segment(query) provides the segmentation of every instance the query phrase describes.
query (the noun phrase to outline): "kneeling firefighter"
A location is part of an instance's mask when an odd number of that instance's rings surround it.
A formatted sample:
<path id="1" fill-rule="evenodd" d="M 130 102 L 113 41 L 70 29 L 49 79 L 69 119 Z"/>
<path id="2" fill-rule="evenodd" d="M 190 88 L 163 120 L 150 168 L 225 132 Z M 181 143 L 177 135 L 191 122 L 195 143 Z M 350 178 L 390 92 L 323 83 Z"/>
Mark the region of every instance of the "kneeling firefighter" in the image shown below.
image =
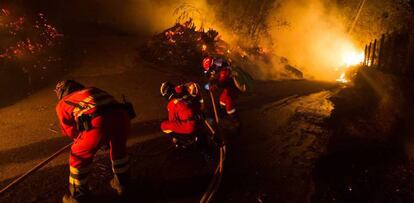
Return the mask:
<path id="1" fill-rule="evenodd" d="M 120 103 L 114 99 L 114 97 L 104 91 L 94 87 L 86 87 L 76 81 L 70 80 L 66 80 L 58 83 L 55 89 L 59 101 L 56 107 L 56 110 L 60 125 L 63 134 L 75 140 L 71 148 L 69 162 L 70 166 L 69 187 L 70 194 L 63 197 L 63 202 L 78 202 L 87 201 L 89 190 L 87 180 L 94 156 L 99 149 L 104 146 L 110 146 L 110 155 L 114 177 L 110 183 L 111 187 L 120 195 L 124 194 L 127 188 L 129 179 L 129 164 L 126 144 L 131 124 L 131 120 L 135 115 L 132 105 L 126 102 Z"/>
<path id="2" fill-rule="evenodd" d="M 191 107 L 191 109 L 193 109 L 197 115 L 202 115 L 204 114 L 205 106 L 203 97 L 201 93 L 201 90 L 200 85 L 194 82 L 187 82 L 189 83 L 182 84 L 175 86 L 174 90 L 176 95 L 176 97 L 186 99 L 184 100 L 189 100 L 189 103 Z"/>
<path id="3" fill-rule="evenodd" d="M 170 135 L 176 147 L 180 147 L 185 148 L 197 142 L 199 135 L 197 134 L 200 130 L 201 126 L 201 110 L 202 106 L 201 101 L 197 96 L 192 97 L 184 92 L 187 92 L 187 88 L 183 89 L 183 87 L 174 85 L 173 83 L 165 82 L 161 85 L 160 92 L 162 96 L 168 99 L 167 109 L 168 113 L 168 120 L 161 122 L 161 130 L 166 134 Z M 196 100 L 199 100 L 200 104 L 196 104 Z"/>

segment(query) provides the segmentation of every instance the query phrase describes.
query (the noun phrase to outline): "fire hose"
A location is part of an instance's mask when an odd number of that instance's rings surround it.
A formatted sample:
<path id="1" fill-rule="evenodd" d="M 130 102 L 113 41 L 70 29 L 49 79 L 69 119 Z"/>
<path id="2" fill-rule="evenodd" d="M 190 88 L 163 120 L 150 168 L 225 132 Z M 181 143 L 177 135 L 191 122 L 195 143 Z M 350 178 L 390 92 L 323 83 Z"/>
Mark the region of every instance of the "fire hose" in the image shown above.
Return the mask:
<path id="1" fill-rule="evenodd" d="M 73 144 L 73 142 L 71 142 L 44 160 L 38 164 L 22 175 L 9 184 L 0 191 L 0 196 L 3 195 L 3 194 L 14 186 L 21 182 L 24 179 L 36 171 L 40 169 L 55 158 L 61 154 Z"/>
<path id="2" fill-rule="evenodd" d="M 221 183 L 223 171 L 225 157 L 226 157 L 226 145 L 220 145 L 220 157 L 219 162 L 215 170 L 214 175 L 206 191 L 202 197 L 199 203 L 206 203 L 211 202 L 217 191 Z M 71 142 L 57 151 L 53 154 L 38 164 L 22 175 L 6 186 L 0 190 L 0 196 L 2 195 L 16 185 L 33 173 L 40 169 L 51 161 L 55 158 L 61 154 L 71 146 L 72 146 L 73 142 Z M 210 94 L 216 119 L 217 125 L 219 121 L 217 110 L 215 104 L 213 93 L 210 90 Z M 205 122 L 206 125 L 214 136 L 216 133 L 210 124 L 206 120 Z"/>
<path id="3" fill-rule="evenodd" d="M 216 168 L 212 179 L 206 191 L 203 195 L 200 201 L 200 203 L 208 203 L 212 201 L 221 183 L 222 179 L 224 163 L 226 155 L 226 147 L 225 145 L 220 143 L 220 155 L 219 162 Z M 218 113 L 216 107 L 213 93 L 210 91 L 210 96 L 217 124 L 219 123 Z M 206 126 L 208 127 L 214 136 L 216 136 L 216 133 L 209 123 L 205 121 Z"/>
<path id="4" fill-rule="evenodd" d="M 217 124 L 219 123 L 219 119 L 217 110 L 215 102 L 213 93 L 211 92 L 213 91 L 209 91 L 212 104 L 214 112 L 215 118 Z"/>
<path id="5" fill-rule="evenodd" d="M 226 149 L 225 145 L 224 145 L 220 147 L 220 158 L 219 163 L 216 168 L 214 175 L 206 191 L 202 197 L 200 201 L 200 203 L 207 203 L 211 202 L 217 191 L 221 183 L 223 171 L 225 157 L 226 155 Z"/>
<path id="6" fill-rule="evenodd" d="M 200 203 L 206 203 L 211 202 L 212 199 L 216 193 L 218 189 L 222 179 L 222 177 L 224 162 L 226 154 L 226 149 L 224 145 L 220 147 L 220 158 L 218 166 L 216 168 L 213 178 L 208 187 L 201 200 L 200 199 Z M 73 144 L 73 142 L 72 142 L 62 148 L 49 157 L 32 168 L 24 174 L 19 177 L 5 187 L 0 191 L 0 196 L 2 195 L 16 185 L 33 173 L 40 169 L 56 157 L 60 155 L 61 154 Z"/>

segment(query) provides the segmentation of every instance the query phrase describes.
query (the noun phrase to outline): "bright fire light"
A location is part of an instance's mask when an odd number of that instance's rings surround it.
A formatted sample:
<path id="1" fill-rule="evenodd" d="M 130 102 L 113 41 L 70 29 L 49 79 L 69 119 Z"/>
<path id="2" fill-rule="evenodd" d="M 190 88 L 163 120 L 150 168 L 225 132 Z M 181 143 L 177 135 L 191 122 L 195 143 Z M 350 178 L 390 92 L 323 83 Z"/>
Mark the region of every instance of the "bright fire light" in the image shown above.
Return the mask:
<path id="1" fill-rule="evenodd" d="M 364 59 L 364 53 L 362 52 L 358 53 L 357 51 L 348 51 L 350 52 L 346 52 L 343 56 L 343 64 L 345 67 L 346 68 L 341 70 L 343 70 L 339 78 L 336 79 L 337 82 L 344 83 L 348 83 L 349 81 L 346 76 L 346 72 L 349 67 L 357 65 L 363 63 Z"/>
<path id="2" fill-rule="evenodd" d="M 364 54 L 363 52 L 359 53 L 355 52 L 348 52 L 350 53 L 345 53 L 343 57 L 343 61 L 346 66 L 347 67 L 348 67 L 352 66 L 357 65 L 363 62 L 364 58 Z"/>

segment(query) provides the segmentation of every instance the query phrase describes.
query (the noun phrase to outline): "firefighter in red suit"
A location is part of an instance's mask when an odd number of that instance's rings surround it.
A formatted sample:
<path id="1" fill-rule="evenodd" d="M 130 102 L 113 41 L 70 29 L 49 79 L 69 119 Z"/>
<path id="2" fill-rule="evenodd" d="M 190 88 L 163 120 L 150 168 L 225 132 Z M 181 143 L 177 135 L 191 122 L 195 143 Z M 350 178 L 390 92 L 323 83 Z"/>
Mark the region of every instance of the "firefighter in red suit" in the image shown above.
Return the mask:
<path id="1" fill-rule="evenodd" d="M 209 81 L 205 86 L 206 90 L 215 91 L 217 88 L 222 90 L 220 94 L 219 99 L 220 109 L 225 111 L 229 117 L 235 121 L 238 121 L 238 115 L 236 111 L 235 104 L 235 100 L 237 97 L 237 88 L 234 83 L 232 72 L 230 64 L 226 61 L 220 58 L 207 57 L 203 60 L 203 64 L 204 72 L 208 77 Z"/>
<path id="2" fill-rule="evenodd" d="M 62 202 L 79 202 L 86 201 L 88 194 L 87 178 L 92 164 L 93 158 L 96 153 L 103 145 L 110 145 L 110 156 L 112 163 L 112 169 L 114 173 L 114 177 L 110 183 L 120 196 L 124 193 L 128 184 L 129 174 L 129 166 L 126 143 L 128 134 L 130 129 L 130 117 L 124 105 L 116 101 L 113 96 L 97 88 L 92 87 L 88 88 L 77 82 L 72 80 L 67 80 L 58 83 L 55 90 L 59 101 L 56 107 L 57 114 L 61 128 L 63 134 L 75 140 L 71 148 L 69 160 L 70 167 L 69 186 L 70 195 L 65 195 Z"/>
<path id="3" fill-rule="evenodd" d="M 187 82 L 189 83 L 182 84 L 175 86 L 175 92 L 177 95 L 177 97 L 183 98 L 187 100 L 189 100 L 191 107 L 195 112 L 198 115 L 202 115 L 205 109 L 204 99 L 203 98 L 201 92 L 201 90 L 200 85 L 194 82 Z"/>
<path id="4" fill-rule="evenodd" d="M 200 116 L 196 107 L 192 104 L 193 98 L 188 97 L 183 91 L 182 87 L 177 86 L 172 84 L 168 82 L 164 82 L 161 86 L 160 91 L 162 96 L 167 98 L 169 101 L 167 105 L 168 115 L 168 120 L 161 122 L 161 130 L 165 133 L 170 135 L 176 147 L 180 147 L 185 148 L 190 145 L 195 143 L 199 137 L 196 134 L 199 129 L 200 123 Z"/>

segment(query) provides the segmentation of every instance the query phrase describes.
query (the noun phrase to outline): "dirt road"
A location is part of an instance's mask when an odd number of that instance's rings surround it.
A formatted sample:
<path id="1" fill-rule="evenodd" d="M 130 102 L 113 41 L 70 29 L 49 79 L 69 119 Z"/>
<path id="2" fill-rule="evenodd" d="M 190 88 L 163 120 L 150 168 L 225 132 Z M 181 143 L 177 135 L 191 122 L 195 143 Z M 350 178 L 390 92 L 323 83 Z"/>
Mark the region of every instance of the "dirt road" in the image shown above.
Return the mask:
<path id="1" fill-rule="evenodd" d="M 243 126 L 240 134 L 231 138 L 229 145 L 229 158 L 225 168 L 224 181 L 218 197 L 219 202 L 254 202 L 292 199 L 294 203 L 306 199 L 310 192 L 310 173 L 314 159 L 323 152 L 327 134 L 322 126 L 324 118 L 329 117 L 332 107 L 327 100 L 336 84 L 307 81 L 258 82 L 254 93 L 242 96 L 240 100 L 241 115 Z M 132 164 L 134 191 L 133 199 L 143 202 L 196 202 L 206 187 L 211 176 L 214 160 L 207 160 L 199 153 L 182 153 L 172 149 L 167 139 L 159 130 L 159 121 L 167 115 L 164 109 L 165 101 L 158 95 L 159 84 L 164 81 L 182 82 L 186 81 L 187 76 L 176 73 L 168 67 L 155 67 L 139 58 L 136 49 L 140 43 L 133 37 L 108 36 L 104 37 L 79 39 L 76 52 L 82 53 L 78 60 L 75 69 L 65 76 L 106 90 L 119 98 L 124 93 L 137 109 L 138 116 L 133 122 L 133 133 L 128 142 Z M 56 101 L 52 84 L 12 105 L 0 109 L 0 179 L 0 187 L 4 186 L 46 157 L 70 141 L 53 131 L 58 128 L 54 111 Z M 2 197 L 0 202 L 58 202 L 66 189 L 68 172 L 67 167 L 68 153 L 65 153 Z M 98 154 L 91 178 L 91 185 L 97 199 L 108 201 L 117 201 L 106 183 L 110 180 L 110 164 L 104 152 Z"/>

